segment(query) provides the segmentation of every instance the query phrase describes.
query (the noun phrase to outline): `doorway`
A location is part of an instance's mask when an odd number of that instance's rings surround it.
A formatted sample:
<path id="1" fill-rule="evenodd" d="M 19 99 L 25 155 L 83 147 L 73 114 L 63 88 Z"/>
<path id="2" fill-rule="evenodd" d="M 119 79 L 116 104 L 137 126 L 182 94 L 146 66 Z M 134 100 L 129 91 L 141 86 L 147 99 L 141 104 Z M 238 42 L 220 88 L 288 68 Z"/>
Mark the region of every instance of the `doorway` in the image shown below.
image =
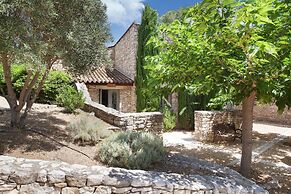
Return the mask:
<path id="1" fill-rule="evenodd" d="M 119 90 L 103 90 L 102 88 L 100 98 L 101 105 L 102 103 L 104 106 L 112 108 L 118 110 L 120 109 L 119 104 L 120 104 L 119 101 L 120 103 L 119 94 Z"/>

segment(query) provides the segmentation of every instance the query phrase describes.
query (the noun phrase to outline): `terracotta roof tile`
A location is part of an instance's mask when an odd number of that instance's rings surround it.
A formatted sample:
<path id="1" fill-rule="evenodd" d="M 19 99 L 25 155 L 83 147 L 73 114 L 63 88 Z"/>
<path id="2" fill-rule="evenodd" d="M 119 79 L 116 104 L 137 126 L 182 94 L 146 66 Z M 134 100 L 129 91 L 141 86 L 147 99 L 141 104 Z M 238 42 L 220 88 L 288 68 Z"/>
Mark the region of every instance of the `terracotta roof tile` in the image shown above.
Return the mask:
<path id="1" fill-rule="evenodd" d="M 118 84 L 123 85 L 123 84 L 127 85 L 131 85 L 135 82 L 119 71 L 115 69 L 111 70 L 106 68 L 103 68 L 101 67 L 97 69 L 81 75 L 75 76 L 75 81 L 79 82 L 101 84 Z"/>

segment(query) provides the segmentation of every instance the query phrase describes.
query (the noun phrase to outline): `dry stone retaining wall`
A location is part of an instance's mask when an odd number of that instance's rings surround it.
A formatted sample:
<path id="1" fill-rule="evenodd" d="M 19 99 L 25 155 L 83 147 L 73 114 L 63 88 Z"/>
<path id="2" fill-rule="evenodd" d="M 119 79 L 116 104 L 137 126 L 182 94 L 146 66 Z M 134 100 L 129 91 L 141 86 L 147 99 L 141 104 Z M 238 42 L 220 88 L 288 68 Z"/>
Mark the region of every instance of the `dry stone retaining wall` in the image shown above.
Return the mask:
<path id="1" fill-rule="evenodd" d="M 95 116 L 107 122 L 124 130 L 143 130 L 148 131 L 159 132 L 163 130 L 163 115 L 159 112 L 155 112 L 133 113 L 126 113 L 120 112 L 114 109 L 106 107 L 100 104 L 93 102 L 89 102 L 91 103 L 85 103 L 84 110 L 88 112 L 94 112 Z"/>
<path id="2" fill-rule="evenodd" d="M 215 129 L 215 125 L 216 126 L 220 124 L 227 124 L 234 125 L 236 129 L 240 128 L 241 127 L 242 119 L 241 112 L 239 111 L 195 111 L 194 115 L 195 117 L 195 130 L 193 134 L 193 137 L 198 140 L 203 141 L 214 141 L 216 133 Z"/>
<path id="3" fill-rule="evenodd" d="M 85 84 L 81 83 L 76 83 L 77 89 L 82 92 L 85 99 L 85 103 L 84 110 L 88 112 L 94 112 L 95 116 L 107 122 L 124 130 L 141 130 L 157 132 L 161 132 L 163 129 L 163 117 L 162 113 L 158 112 L 154 112 L 132 113 L 124 113 L 111 108 L 106 107 L 103 105 L 92 101 L 88 89 Z"/>
<path id="4" fill-rule="evenodd" d="M 263 194 L 267 192 L 250 181 L 230 179 L 226 177 L 224 178 L 213 176 L 186 175 L 170 174 L 159 172 L 150 172 L 139 170 L 129 170 L 118 168 L 109 168 L 101 166 L 94 166 L 72 165 L 62 162 L 34 160 L 10 157 L 6 156 L 0 156 L 0 194 L 99 194 L 122 193 L 129 193 L 140 194 L 144 193 L 161 194 L 202 194 L 237 193 L 244 194 L 248 193 L 257 194 Z M 248 185 L 244 184 L 248 181 Z"/>

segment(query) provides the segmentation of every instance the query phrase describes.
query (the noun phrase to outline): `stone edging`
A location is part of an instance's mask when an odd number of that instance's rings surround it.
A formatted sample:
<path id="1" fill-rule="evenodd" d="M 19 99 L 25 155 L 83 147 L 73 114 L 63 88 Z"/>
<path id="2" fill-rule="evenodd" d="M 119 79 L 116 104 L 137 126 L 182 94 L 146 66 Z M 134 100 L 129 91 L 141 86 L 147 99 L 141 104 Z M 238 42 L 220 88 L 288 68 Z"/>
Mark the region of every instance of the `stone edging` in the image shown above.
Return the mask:
<path id="1" fill-rule="evenodd" d="M 98 194 L 121 193 L 133 193 L 137 194 L 146 193 L 167 194 L 165 193 L 177 194 L 182 193 L 188 194 L 237 193 L 245 193 L 262 194 L 269 193 L 250 181 L 235 179 L 231 177 L 211 176 L 170 174 L 161 172 L 151 172 L 139 170 L 129 170 L 118 168 L 109 168 L 101 166 L 95 166 L 71 165 L 63 162 L 51 161 L 34 160 L 4 156 L 0 156 L 0 193 L 11 194 L 90 194 L 94 193 Z"/>

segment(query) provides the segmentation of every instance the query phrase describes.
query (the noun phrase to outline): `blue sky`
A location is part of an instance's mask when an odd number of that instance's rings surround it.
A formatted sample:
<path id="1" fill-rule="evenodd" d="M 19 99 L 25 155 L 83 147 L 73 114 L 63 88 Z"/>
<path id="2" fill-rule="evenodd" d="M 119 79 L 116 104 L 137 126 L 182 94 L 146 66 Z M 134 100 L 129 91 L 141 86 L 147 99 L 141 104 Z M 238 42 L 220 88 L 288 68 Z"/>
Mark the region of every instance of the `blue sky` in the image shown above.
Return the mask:
<path id="1" fill-rule="evenodd" d="M 111 29 L 111 33 L 114 39 L 114 42 L 118 40 L 119 38 L 126 30 L 133 21 L 140 22 L 141 14 L 142 9 L 143 9 L 145 4 L 147 4 L 158 11 L 159 15 L 162 15 L 168 11 L 172 10 L 176 10 L 182 7 L 190 6 L 200 1 L 201 0 L 100 0 L 107 5 L 107 13 L 109 20 Z"/>

